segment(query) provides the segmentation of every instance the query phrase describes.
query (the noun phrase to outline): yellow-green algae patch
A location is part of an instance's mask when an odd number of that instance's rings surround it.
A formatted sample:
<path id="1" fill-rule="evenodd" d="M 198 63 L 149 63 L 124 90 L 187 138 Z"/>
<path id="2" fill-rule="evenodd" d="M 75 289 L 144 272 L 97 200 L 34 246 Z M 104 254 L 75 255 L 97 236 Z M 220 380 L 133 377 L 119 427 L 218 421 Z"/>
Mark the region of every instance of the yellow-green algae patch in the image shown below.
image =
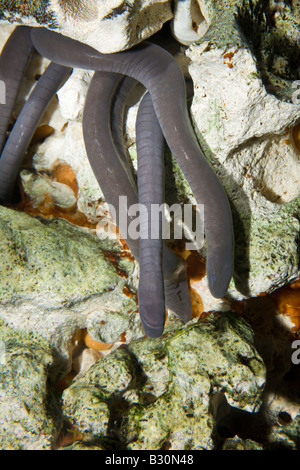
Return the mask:
<path id="1" fill-rule="evenodd" d="M 300 197 L 286 204 L 274 204 L 269 212 L 254 214 L 246 214 L 241 206 L 240 218 L 234 220 L 236 238 L 235 243 L 235 267 L 234 282 L 239 291 L 245 295 L 257 295 L 255 284 L 260 285 L 260 292 L 270 291 L 270 278 L 274 289 L 280 287 L 292 279 L 297 277 L 299 273 L 299 241 Z"/>
<path id="2" fill-rule="evenodd" d="M 94 365 L 83 378 L 77 381 L 64 392 L 64 412 L 85 435 L 87 441 L 102 443 L 104 447 L 112 445 L 116 448 L 162 450 L 167 443 L 174 449 L 212 449 L 214 445 L 212 436 L 214 424 L 209 405 L 211 395 L 218 390 L 223 390 L 229 398 L 239 406 L 252 408 L 259 403 L 265 379 L 265 369 L 263 361 L 255 349 L 252 330 L 240 317 L 232 313 L 225 313 L 219 316 L 174 330 L 174 324 L 164 336 L 156 340 L 144 339 L 131 342 L 128 346 L 115 351 Z"/>
<path id="3" fill-rule="evenodd" d="M 118 282 L 119 277 L 112 263 L 105 259 L 98 239 L 62 220 L 41 221 L 25 214 L 0 206 L 0 241 L 1 259 L 0 282 L 1 301 L 9 301 L 21 297 L 29 297 L 35 294 L 42 294 L 54 298 L 58 303 L 71 301 L 113 289 Z"/>
<path id="4" fill-rule="evenodd" d="M 61 421 L 61 412 L 59 406 L 54 397 L 53 390 L 53 382 L 55 378 L 54 358 L 52 350 L 48 342 L 43 338 L 35 334 L 9 328 L 1 322 L 0 327 L 0 448 L 4 450 L 34 450 L 51 449 L 58 432 Z"/>

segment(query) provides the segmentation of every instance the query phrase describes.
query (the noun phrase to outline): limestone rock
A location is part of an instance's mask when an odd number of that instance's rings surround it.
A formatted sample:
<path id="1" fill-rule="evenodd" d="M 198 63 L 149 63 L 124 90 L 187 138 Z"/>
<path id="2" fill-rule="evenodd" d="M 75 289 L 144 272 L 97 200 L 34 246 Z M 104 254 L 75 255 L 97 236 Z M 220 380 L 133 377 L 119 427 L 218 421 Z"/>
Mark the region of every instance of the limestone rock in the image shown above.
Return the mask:
<path id="1" fill-rule="evenodd" d="M 293 145 L 290 132 L 300 117 L 300 103 L 296 92 L 297 68 L 293 64 L 293 48 L 299 47 L 300 40 L 299 29 L 300 18 L 298 9 L 286 4 L 281 8 L 274 2 L 270 2 L 270 11 L 274 16 L 274 24 L 265 11 L 263 2 L 224 2 L 223 6 L 219 3 L 218 12 L 208 31 L 197 44 L 190 46 L 186 53 L 190 60 L 189 70 L 194 83 L 195 93 L 191 110 L 196 132 L 207 157 L 218 175 L 228 195 L 232 206 L 235 237 L 235 272 L 230 292 L 234 297 L 253 296 L 280 286 L 299 276 L 298 234 L 299 230 L 299 204 L 300 174 L 299 155 Z"/>
<path id="2" fill-rule="evenodd" d="M 60 427 L 62 417 L 60 407 L 54 397 L 53 385 L 56 374 L 54 366 L 55 362 L 49 343 L 41 337 L 32 333 L 28 334 L 21 330 L 10 329 L 1 322 L 0 327 L 0 343 L 1 353 L 0 376 L 0 446 L 2 450 L 48 450 L 52 448 Z"/>
<path id="3" fill-rule="evenodd" d="M 2 260 L 1 287 L 2 301 L 8 301 L 22 299 L 33 299 L 42 292 L 48 293 L 49 297 L 45 302 L 49 303 L 49 298 L 53 297 L 53 307 L 57 307 L 72 301 L 76 298 L 80 299 L 96 292 L 104 292 L 115 285 L 118 278 L 112 267 L 104 259 L 96 240 L 93 244 L 93 239 L 63 221 L 53 221 L 45 224 L 24 214 L 1 207 L 1 226 L 2 232 L 1 243 L 3 256 Z M 83 261 L 76 264 L 76 259 Z M 106 269 L 102 268 L 106 263 Z M 43 304 L 42 298 L 39 304 Z"/>
<path id="4" fill-rule="evenodd" d="M 258 403 L 265 379 L 265 371 L 263 363 L 253 346 L 253 335 L 246 323 L 233 313 L 223 314 L 176 330 L 172 329 L 159 340 L 141 340 L 133 341 L 127 346 L 116 350 L 91 367 L 84 378 L 78 380 L 64 392 L 64 412 L 75 424 L 88 440 L 100 441 L 105 447 L 112 439 L 119 448 L 157 450 L 167 445 L 172 449 L 213 449 L 212 435 L 214 424 L 209 411 L 211 394 L 222 388 L 231 402 L 250 410 Z"/>
<path id="5" fill-rule="evenodd" d="M 24 0 L 16 2 L 9 2 L 0 0 L 0 21 L 27 24 L 31 26 L 44 26 L 91 46 L 103 53 L 109 53 L 127 49 L 147 38 L 159 30 L 165 22 L 173 18 L 170 0 L 145 0 L 137 3 L 133 0 L 126 1 L 120 0 L 69 0 L 65 1 L 57 0 L 39 0 L 31 3 Z"/>
<path id="6" fill-rule="evenodd" d="M 173 35 L 181 44 L 188 45 L 198 41 L 205 33 L 207 31 L 215 13 L 215 7 L 214 2 L 207 0 L 179 0 L 175 2 L 174 11 L 174 18 L 172 22 L 172 31 Z"/>
<path id="7" fill-rule="evenodd" d="M 296 397 L 299 396 L 299 392 L 294 389 L 293 392 L 293 399 L 291 396 L 291 391 L 287 389 L 285 394 L 270 394 L 268 400 L 270 404 L 269 409 L 270 422 L 269 449 L 292 450 L 299 448 L 300 409 L 298 401 Z"/>
<path id="8" fill-rule="evenodd" d="M 237 437 L 229 439 L 228 439 L 227 439 L 223 447 L 223 450 L 239 450 L 237 451 L 244 450 L 255 450 L 255 451 L 259 450 L 263 450 L 263 446 L 251 440 L 243 440 Z"/>
<path id="9" fill-rule="evenodd" d="M 107 342 L 117 341 L 122 333 L 127 332 L 127 338 L 139 337 L 142 333 L 134 295 L 128 296 L 126 290 L 135 289 L 134 272 L 135 264 L 132 260 L 123 258 L 118 262 L 118 253 L 110 250 L 111 256 L 116 256 L 116 266 L 106 258 L 101 250 L 108 249 L 93 235 L 85 232 L 62 220 L 42 221 L 11 209 L 0 207 L 1 219 L 0 225 L 1 237 L 1 273 L 0 278 L 1 298 L 0 315 L 11 327 L 24 329 L 30 332 L 36 332 L 47 339 L 60 357 L 61 368 L 66 371 L 69 367 L 72 351 L 71 344 L 73 335 L 80 329 L 89 328 L 97 339 Z"/>

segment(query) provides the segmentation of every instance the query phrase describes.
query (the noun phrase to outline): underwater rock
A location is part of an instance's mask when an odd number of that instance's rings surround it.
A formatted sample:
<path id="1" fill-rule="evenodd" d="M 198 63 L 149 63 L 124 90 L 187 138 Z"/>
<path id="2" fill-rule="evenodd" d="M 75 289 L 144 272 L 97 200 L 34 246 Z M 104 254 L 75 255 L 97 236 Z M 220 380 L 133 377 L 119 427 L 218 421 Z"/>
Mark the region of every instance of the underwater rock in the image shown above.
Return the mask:
<path id="1" fill-rule="evenodd" d="M 270 393 L 268 398 L 269 408 L 270 432 L 268 438 L 268 446 L 265 448 L 272 450 L 292 450 L 299 449 L 299 434 L 300 418 L 299 391 L 294 386 L 293 394 L 292 398 L 291 390 L 286 389 L 284 394 Z"/>
<path id="2" fill-rule="evenodd" d="M 45 26 L 67 36 L 87 44 L 104 53 L 109 53 L 127 49 L 147 38 L 159 30 L 165 22 L 173 17 L 170 0 L 144 0 L 137 5 L 135 1 L 111 0 L 41 0 L 30 2 L 23 0 L 16 2 L 8 2 L 4 0 L 0 0 L 0 23 L 21 23 L 33 26 Z"/>
<path id="3" fill-rule="evenodd" d="M 224 442 L 223 450 L 239 450 L 237 451 L 244 450 L 263 450 L 263 446 L 251 440 L 245 440 L 239 438 L 239 437 L 235 437 L 233 438 L 227 439 L 225 443 Z"/>
<path id="4" fill-rule="evenodd" d="M 114 351 L 90 368 L 86 375 L 72 384 L 63 394 L 63 406 L 65 415 L 72 420 L 86 441 L 101 442 L 104 447 L 113 441 L 118 448 L 152 450 L 167 448 L 174 450 L 187 449 L 212 449 L 214 445 L 213 440 L 214 421 L 210 411 L 210 399 L 215 391 L 222 389 L 231 403 L 251 411 L 258 405 L 265 381 L 265 370 L 263 362 L 252 344 L 254 340 L 252 331 L 248 324 L 234 313 L 225 313 L 219 316 L 212 315 L 203 321 L 176 329 L 166 330 L 166 334 L 158 340 L 143 339 L 135 341 Z"/>
<path id="5" fill-rule="evenodd" d="M 254 296 L 285 284 L 299 275 L 299 256 L 298 252 L 300 173 L 299 156 L 292 142 L 290 132 L 300 117 L 300 103 L 297 93 L 297 81 L 300 77 L 296 59 L 299 54 L 300 36 L 299 30 L 300 16 L 293 2 L 239 2 L 224 2 L 207 32 L 196 44 L 190 46 L 186 53 L 190 60 L 189 71 L 193 80 L 195 90 L 191 113 L 197 135 L 206 155 L 219 177 L 229 197 L 232 206 L 235 237 L 235 271 L 229 294 L 235 297 Z"/>
<path id="6" fill-rule="evenodd" d="M 55 362 L 51 347 L 46 340 L 33 333 L 27 333 L 21 330 L 12 329 L 6 326 L 1 321 L 0 326 L 0 449 L 5 450 L 48 450 L 52 448 L 58 433 L 62 419 L 60 406 L 54 397 L 53 384 L 57 373 L 54 367 Z"/>
<path id="7" fill-rule="evenodd" d="M 294 145 L 293 130 L 300 116 L 297 88 L 293 87 L 299 77 L 294 59 L 299 41 L 299 12 L 293 5 L 281 7 L 270 2 L 270 14 L 256 3 L 237 2 L 207 2 L 201 7 L 211 25 L 202 37 L 185 51 L 185 60 L 180 59 L 183 70 L 187 70 L 186 60 L 190 61 L 188 69 L 194 83 L 194 96 L 191 108 L 191 114 L 196 133 L 205 154 L 214 168 L 227 192 L 232 206 L 235 237 L 235 273 L 229 292 L 234 298 L 239 299 L 275 289 L 299 276 L 298 238 L 300 210 L 299 205 L 300 173 L 299 156 Z M 53 127 L 54 132 L 41 143 L 33 148 L 33 166 L 37 174 L 33 175 L 26 169 L 21 172 L 22 184 L 36 206 L 46 192 L 62 207 L 70 207 L 75 201 L 71 190 L 59 183 L 49 182 L 47 175 L 58 162 L 66 162 L 74 170 L 79 190 L 76 196 L 78 209 L 95 221 L 99 207 L 99 200 L 104 198 L 89 166 L 83 141 L 81 121 L 84 100 L 91 76 L 90 72 L 75 70 L 70 78 L 58 93 L 58 108 L 54 102 L 47 124 Z M 176 164 L 167 165 L 166 196 L 172 183 L 171 196 L 174 200 L 174 180 L 176 184 L 175 192 L 180 201 L 194 200 L 189 188 Z M 131 156 L 135 157 L 134 140 L 135 106 L 129 113 L 127 141 Z M 205 308 L 219 308 L 207 291 L 204 280 L 200 287 L 204 297 Z M 31 71 L 27 81 L 34 80 Z M 205 259 L 205 246 L 202 254 Z M 38 70 L 45 66 L 38 65 Z"/>
<path id="8" fill-rule="evenodd" d="M 18 338 L 18 329 L 22 328 L 29 335 L 38 334 L 51 346 L 38 368 L 41 384 L 47 383 L 45 377 L 53 374 L 46 364 L 55 355 L 55 373 L 69 372 L 78 334 L 87 327 L 94 338 L 109 343 L 118 342 L 121 336 L 130 344 L 114 350 L 91 367 L 98 355 L 90 352 L 78 367 L 78 378 L 64 394 L 64 411 L 83 433 L 86 439 L 96 439 L 98 449 L 109 447 L 110 443 L 130 449 L 192 448 L 213 450 L 216 425 L 209 404 L 214 393 L 223 390 L 230 405 L 252 413 L 260 406 L 265 377 L 265 367 L 254 345 L 252 333 L 243 321 L 229 312 L 182 328 L 181 322 L 170 317 L 166 335 L 158 340 L 138 339 L 143 335 L 137 311 L 136 292 L 138 274 L 136 263 L 124 253 L 118 243 L 104 242 L 95 236 L 95 224 L 104 205 L 101 191 L 88 164 L 82 137 L 81 110 L 92 73 L 75 70 L 39 124 L 53 129 L 47 137 L 31 147 L 21 178 L 25 195 L 39 215 L 35 218 L 6 208 L 0 207 L 1 254 L 0 285 L 1 293 L 0 316 Z M 228 193 L 232 205 L 236 244 L 235 274 L 229 291 L 234 300 L 270 290 L 285 283 L 299 275 L 299 156 L 293 144 L 293 130 L 298 124 L 300 113 L 297 91 L 299 72 L 293 67 L 299 45 L 299 10 L 295 2 L 262 2 L 270 5 L 269 17 L 256 7 L 256 2 L 201 1 L 210 13 L 204 17 L 209 27 L 201 40 L 187 49 L 182 68 L 186 72 L 186 59 L 190 60 L 189 70 L 194 82 L 194 96 L 191 113 L 199 141 Z M 271 424 L 269 447 L 298 448 L 299 411 L 293 401 L 291 405 L 271 396 L 269 416 Z M 44 424 L 45 404 L 39 417 L 34 416 L 36 432 L 28 425 L 21 437 L 28 436 L 28 447 L 51 448 L 57 429 L 52 417 Z M 3 406 L 4 447 L 18 447 L 19 419 L 27 425 L 28 414 L 24 413 L 24 399 L 11 400 L 14 416 Z M 50 201 L 53 206 L 67 212 L 76 207 L 87 218 L 87 227 L 78 228 L 62 220 L 46 220 L 38 209 Z M 175 164 L 167 167 L 168 178 L 174 180 L 179 201 L 194 200 L 188 186 Z M 38 59 L 27 73 L 17 107 L 16 113 L 48 61 Z M 261 447 L 250 438 L 228 437 L 222 447 L 250 449 Z M 32 9 L 47 2 L 17 2 L 27 8 L 21 22 L 38 25 L 39 18 Z M 77 186 L 50 176 L 61 165 L 72 170 Z M 67 7 L 64 35 L 71 33 L 72 2 L 53 2 L 58 12 Z M 39 353 L 27 354 L 20 365 L 35 377 Z M 212 309 L 213 303 L 204 278 L 198 284 L 205 311 Z M 14 26 L 6 24 L 10 19 L 6 12 L 0 27 L 1 46 Z M 30 390 L 30 409 L 35 400 L 42 404 L 41 387 L 30 388 L 28 382 L 25 388 Z M 129 48 L 134 36 L 121 39 L 119 32 L 113 47 Z M 18 393 L 11 383 L 3 393 L 4 401 Z M 170 13 L 166 1 L 160 5 L 165 14 L 155 20 L 163 23 Z M 91 26 L 91 41 L 95 40 L 92 20 L 80 33 L 83 37 Z M 2 375 L 2 355 L 0 350 L 0 387 L 5 388 L 6 378 Z M 127 142 L 134 156 L 134 136 L 131 131 Z M 91 448 L 89 442 L 75 444 L 73 448 Z M 23 386 L 22 376 L 14 379 L 17 388 Z M 51 25 L 51 15 L 42 20 Z M 17 23 L 24 11 L 14 16 Z M 88 18 L 79 19 L 80 25 Z"/>
<path id="9" fill-rule="evenodd" d="M 174 17 L 171 25 L 173 37 L 182 44 L 187 45 L 198 41 L 205 33 L 207 31 L 215 13 L 215 4 L 210 0 L 176 0 L 174 7 Z"/>
<path id="10" fill-rule="evenodd" d="M 135 290 L 135 263 L 132 259 L 120 258 L 116 248 L 106 246 L 94 235 L 63 220 L 39 220 L 28 215 L 5 207 L 0 207 L 0 223 L 1 267 L 0 284 L 1 294 L 0 317 L 11 327 L 24 329 L 30 332 L 35 332 L 47 339 L 60 357 L 62 370 L 67 370 L 72 352 L 71 344 L 74 334 L 81 329 L 88 328 L 96 338 L 105 342 L 116 342 L 121 334 L 126 332 L 128 341 L 131 337 L 138 337 L 143 334 L 137 311 L 135 296 L 129 294 Z M 106 257 L 109 251 L 111 260 Z"/>

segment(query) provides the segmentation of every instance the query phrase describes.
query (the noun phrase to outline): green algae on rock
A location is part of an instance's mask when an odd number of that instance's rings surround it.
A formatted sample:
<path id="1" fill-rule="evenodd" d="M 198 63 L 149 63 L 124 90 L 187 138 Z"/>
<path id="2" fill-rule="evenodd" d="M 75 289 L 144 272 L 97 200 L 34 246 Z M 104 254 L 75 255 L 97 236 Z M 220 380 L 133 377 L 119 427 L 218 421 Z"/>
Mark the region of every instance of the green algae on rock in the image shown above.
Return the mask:
<path id="1" fill-rule="evenodd" d="M 119 278 L 111 263 L 103 256 L 99 241 L 63 220 L 42 221 L 22 213 L 2 207 L 0 207 L 0 229 L 1 233 L 0 242 L 2 255 L 0 280 L 1 296 L 2 301 L 9 301 L 20 297 L 24 298 L 39 294 L 53 299 L 54 304 L 59 305 L 84 298 L 91 295 L 113 289 Z M 44 302 L 41 297 L 40 302 Z"/>
<path id="2" fill-rule="evenodd" d="M 58 433 L 62 417 L 60 408 L 51 389 L 56 378 L 55 363 L 51 346 L 46 340 L 37 335 L 19 330 L 14 330 L 6 326 L 1 321 L 0 326 L 0 346 L 2 350 L 0 365 L 0 449 L 5 450 L 34 450 L 51 449 Z"/>
<path id="3" fill-rule="evenodd" d="M 240 317 L 232 313 L 222 314 L 175 330 L 171 327 L 162 338 L 155 340 L 143 339 L 132 342 L 127 346 L 114 351 L 93 366 L 84 377 L 75 382 L 63 393 L 64 412 L 68 418 L 72 420 L 88 441 L 101 442 L 104 447 L 112 445 L 116 448 L 158 450 L 167 445 L 173 449 L 212 449 L 214 445 L 212 435 L 214 427 L 213 419 L 209 411 L 211 394 L 220 389 L 224 390 L 229 400 L 238 406 L 250 409 L 259 404 L 265 380 L 265 368 L 262 360 L 254 348 L 252 330 Z"/>
<path id="4" fill-rule="evenodd" d="M 299 235 L 300 197 L 288 203 L 283 205 L 276 204 L 271 209 L 269 203 L 269 213 L 263 218 L 257 214 L 253 214 L 250 218 L 245 214 L 243 214 L 244 234 L 237 230 L 236 265 L 235 285 L 239 290 L 242 295 L 253 295 L 258 294 L 257 287 L 258 285 L 261 292 L 270 290 L 270 279 L 272 279 L 272 288 L 280 287 L 290 280 L 297 277 L 299 269 L 298 236 Z M 248 263 L 245 263 L 245 239 L 247 239 L 247 249 L 251 255 Z M 240 235 L 244 237 L 244 240 L 239 240 Z M 237 227 L 239 223 L 234 223 Z"/>
<path id="5" fill-rule="evenodd" d="M 236 436 L 235 438 L 227 439 L 225 443 L 224 444 L 223 450 L 248 450 L 252 451 L 256 450 L 263 450 L 263 446 L 254 441 L 250 440 L 243 440 Z"/>
<path id="6" fill-rule="evenodd" d="M 10 327 L 26 329 L 26 331 L 36 332 L 48 340 L 61 358 L 60 367 L 64 370 L 70 366 L 72 350 L 70 346 L 73 337 L 79 329 L 89 328 L 95 339 L 107 342 L 117 341 L 122 333 L 126 332 L 128 341 L 132 337 L 138 337 L 143 334 L 137 310 L 135 291 L 135 261 L 121 256 L 116 245 L 109 244 L 90 233 L 63 220 L 47 220 L 34 218 L 26 214 L 0 206 L 0 245 L 2 254 L 0 276 L 0 316 Z"/>

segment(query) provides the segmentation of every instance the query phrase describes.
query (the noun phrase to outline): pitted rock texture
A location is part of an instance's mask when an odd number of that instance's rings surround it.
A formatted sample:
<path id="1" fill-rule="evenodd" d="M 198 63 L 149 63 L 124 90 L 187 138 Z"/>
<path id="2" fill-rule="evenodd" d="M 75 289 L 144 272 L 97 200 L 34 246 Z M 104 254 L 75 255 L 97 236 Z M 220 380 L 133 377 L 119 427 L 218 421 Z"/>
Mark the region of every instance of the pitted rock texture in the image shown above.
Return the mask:
<path id="1" fill-rule="evenodd" d="M 164 23 L 173 17 L 170 0 L 143 0 L 142 2 L 117 0 L 66 0 L 40 0 L 33 2 L 23 0 L 16 2 L 9 2 L 5 0 L 0 0 L 0 21 L 14 23 L 20 22 L 33 26 L 45 26 L 67 36 L 87 44 L 104 53 L 109 53 L 127 49 L 147 38 L 160 30 Z"/>
<path id="2" fill-rule="evenodd" d="M 0 322 L 0 329 L 0 446 L 2 450 L 47 450 L 51 449 L 58 434 L 62 419 L 62 413 L 54 395 L 54 383 L 57 378 L 54 365 L 55 361 L 51 347 L 47 341 L 41 337 L 32 333 L 28 334 L 24 331 L 11 329 Z"/>
<path id="3" fill-rule="evenodd" d="M 209 410 L 211 396 L 218 390 L 222 389 L 230 401 L 246 409 L 252 410 L 259 402 L 265 379 L 265 370 L 263 362 L 253 346 L 253 336 L 250 328 L 243 320 L 233 313 L 225 313 L 176 330 L 172 329 L 161 338 L 155 341 L 146 339 L 132 342 L 127 346 L 116 350 L 93 366 L 83 378 L 76 381 L 63 393 L 64 411 L 67 417 L 73 421 L 87 442 L 93 441 L 108 445 L 112 439 L 118 448 L 160 450 L 167 444 L 173 449 L 210 449 L 214 447 L 213 438 L 214 420 Z"/>

